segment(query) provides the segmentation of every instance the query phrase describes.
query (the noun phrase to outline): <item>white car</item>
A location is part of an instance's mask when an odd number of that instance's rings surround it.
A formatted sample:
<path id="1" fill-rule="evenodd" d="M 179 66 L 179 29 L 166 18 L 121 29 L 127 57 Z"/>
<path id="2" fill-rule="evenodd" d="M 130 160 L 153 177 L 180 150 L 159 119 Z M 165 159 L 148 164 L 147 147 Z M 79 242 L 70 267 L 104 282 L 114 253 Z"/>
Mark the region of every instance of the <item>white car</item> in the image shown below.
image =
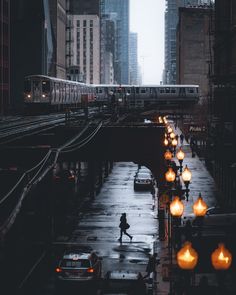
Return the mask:
<path id="1" fill-rule="evenodd" d="M 150 174 L 148 173 L 137 173 L 134 178 L 134 190 L 142 189 L 147 190 L 151 190 L 151 189 L 153 186 L 153 180 Z"/>

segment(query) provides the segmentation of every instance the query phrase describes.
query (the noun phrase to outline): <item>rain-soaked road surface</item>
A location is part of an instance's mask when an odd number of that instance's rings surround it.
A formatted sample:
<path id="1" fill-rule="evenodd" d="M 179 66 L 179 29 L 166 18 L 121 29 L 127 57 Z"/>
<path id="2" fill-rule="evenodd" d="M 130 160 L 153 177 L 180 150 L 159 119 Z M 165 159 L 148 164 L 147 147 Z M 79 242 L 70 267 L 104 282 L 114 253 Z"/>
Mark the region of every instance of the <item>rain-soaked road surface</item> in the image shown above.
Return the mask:
<path id="1" fill-rule="evenodd" d="M 86 245 L 96 251 L 102 259 L 103 277 L 108 271 L 119 270 L 141 272 L 145 273 L 148 256 L 153 250 L 153 242 L 157 239 L 158 229 L 157 210 L 156 203 L 149 191 L 134 191 L 133 186 L 133 181 L 135 173 L 137 169 L 137 165 L 133 163 L 120 162 L 114 164 L 112 172 L 107 178 L 99 194 L 95 196 L 89 207 L 85 212 L 79 214 L 77 226 L 72 235 L 66 242 L 75 246 Z M 131 227 L 126 231 L 133 236 L 132 243 L 128 236 L 123 236 L 123 241 L 121 244 L 118 240 L 120 232 L 119 226 L 120 220 L 120 216 L 124 211 L 127 215 L 127 220 Z M 40 294 L 55 294 L 54 278 L 49 278 L 49 281 L 41 287 L 37 288 Z"/>

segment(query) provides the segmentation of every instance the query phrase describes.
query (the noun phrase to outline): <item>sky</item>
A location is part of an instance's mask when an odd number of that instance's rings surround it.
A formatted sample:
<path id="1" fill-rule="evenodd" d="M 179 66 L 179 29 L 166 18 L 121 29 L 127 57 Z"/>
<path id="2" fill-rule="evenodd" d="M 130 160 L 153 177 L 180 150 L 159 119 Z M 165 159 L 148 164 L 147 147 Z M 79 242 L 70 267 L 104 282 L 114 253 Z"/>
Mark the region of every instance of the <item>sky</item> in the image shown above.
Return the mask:
<path id="1" fill-rule="evenodd" d="M 138 32 L 138 61 L 141 67 L 141 69 L 143 84 L 159 84 L 162 79 L 162 74 L 164 66 L 164 20 L 165 0 L 130 0 L 130 28 L 131 32 Z"/>

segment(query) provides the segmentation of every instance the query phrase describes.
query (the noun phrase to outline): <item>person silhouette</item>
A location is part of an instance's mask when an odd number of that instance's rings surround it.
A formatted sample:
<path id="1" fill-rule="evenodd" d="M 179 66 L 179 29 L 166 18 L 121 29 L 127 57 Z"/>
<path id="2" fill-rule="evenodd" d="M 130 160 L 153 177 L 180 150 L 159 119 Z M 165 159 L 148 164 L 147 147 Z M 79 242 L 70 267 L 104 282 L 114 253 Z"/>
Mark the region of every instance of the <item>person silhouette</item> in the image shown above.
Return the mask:
<path id="1" fill-rule="evenodd" d="M 119 223 L 120 231 L 120 238 L 118 239 L 121 243 L 122 241 L 122 237 L 123 233 L 129 237 L 131 242 L 133 237 L 126 232 L 126 230 L 131 226 L 127 223 L 126 214 L 127 213 L 122 213 L 121 217 L 120 218 L 120 225 Z"/>

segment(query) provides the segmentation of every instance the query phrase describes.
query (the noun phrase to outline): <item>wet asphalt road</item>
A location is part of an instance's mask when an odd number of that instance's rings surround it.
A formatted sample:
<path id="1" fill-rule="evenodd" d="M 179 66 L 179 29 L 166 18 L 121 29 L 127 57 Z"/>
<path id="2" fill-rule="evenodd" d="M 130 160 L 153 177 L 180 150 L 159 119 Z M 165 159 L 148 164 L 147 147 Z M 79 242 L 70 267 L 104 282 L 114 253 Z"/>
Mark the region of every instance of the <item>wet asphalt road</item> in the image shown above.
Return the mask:
<path id="1" fill-rule="evenodd" d="M 127 162 L 115 163 L 111 174 L 107 177 L 99 194 L 95 196 L 89 207 L 83 212 L 79 214 L 77 225 L 71 236 L 67 240 L 64 236 L 58 239 L 59 244 L 65 242 L 65 244 L 78 247 L 81 245 L 91 247 L 102 259 L 102 263 L 103 277 L 109 271 L 116 270 L 141 272 L 145 274 L 146 265 L 148 260 L 148 254 L 153 252 L 153 243 L 158 237 L 157 205 L 150 192 L 151 191 L 134 191 L 133 186 L 133 181 L 137 166 L 136 164 Z M 125 211 L 127 215 L 127 220 L 131 227 L 126 231 L 133 236 L 132 243 L 128 236 L 123 236 L 122 244 L 118 240 L 120 233 L 119 225 L 120 221 L 120 216 Z M 54 277 L 50 277 L 47 282 L 37 287 L 37 293 L 41 295 L 56 294 Z M 79 294 L 83 294 L 83 291 L 77 293 L 78 289 L 71 293 Z"/>

